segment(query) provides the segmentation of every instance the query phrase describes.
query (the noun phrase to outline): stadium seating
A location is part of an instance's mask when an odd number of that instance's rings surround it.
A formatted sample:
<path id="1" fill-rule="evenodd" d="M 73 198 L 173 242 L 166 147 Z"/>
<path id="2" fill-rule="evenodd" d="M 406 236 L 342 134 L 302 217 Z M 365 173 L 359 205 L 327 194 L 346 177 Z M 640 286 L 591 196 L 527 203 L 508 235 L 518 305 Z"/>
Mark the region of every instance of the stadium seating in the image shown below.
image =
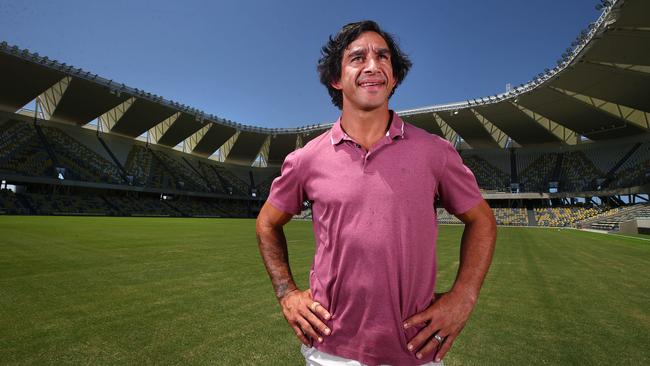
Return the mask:
<path id="1" fill-rule="evenodd" d="M 6 189 L 0 189 L 0 213 L 4 214 L 8 214 L 25 215 L 30 213 L 29 208 L 24 205 L 14 193 L 13 191 Z"/>
<path id="2" fill-rule="evenodd" d="M 23 193 L 18 195 L 23 197 L 35 211 L 38 215 L 107 215 L 111 213 L 103 200 L 99 197 L 94 195 L 72 195 L 49 193 L 45 194 L 37 193 Z"/>
<path id="3" fill-rule="evenodd" d="M 130 151 L 125 164 L 125 169 L 129 175 L 134 176 L 134 185 L 141 186 L 145 186 L 149 180 L 149 173 L 151 166 L 152 156 L 147 151 L 145 147 L 138 144 L 135 144 Z"/>
<path id="4" fill-rule="evenodd" d="M 597 169 L 593 163 L 587 158 L 584 152 L 580 151 L 571 151 L 563 154 L 562 164 L 559 179 L 561 191 L 565 191 L 578 192 L 592 190 L 596 190 L 596 182 L 598 178 L 604 177 L 605 174 Z"/>
<path id="5" fill-rule="evenodd" d="M 163 151 L 156 151 L 150 150 L 149 152 L 160 166 L 162 170 L 171 175 L 176 179 L 177 187 L 179 189 L 198 192 L 208 192 L 209 190 L 205 181 L 184 162 L 180 161 Z M 178 187 L 180 182 L 183 182 L 182 187 Z"/>
<path id="6" fill-rule="evenodd" d="M 610 231 L 615 231 L 619 229 L 619 225 L 620 223 L 642 217 L 646 218 L 650 217 L 650 204 L 646 203 L 642 204 L 636 204 L 614 208 L 600 213 L 590 218 L 580 221 L 577 226 L 581 228 L 589 228 Z"/>
<path id="7" fill-rule="evenodd" d="M 0 150 L 0 171 L 29 176 L 43 176 L 54 177 L 53 162 L 41 145 L 37 137 L 33 125 L 23 122 L 9 121 L 1 126 L 0 143 L 2 147 Z"/>
<path id="8" fill-rule="evenodd" d="M 530 192 L 548 192 L 548 184 L 550 181 L 552 172 L 557 162 L 558 154 L 552 153 L 544 154 L 538 157 L 519 174 L 519 180 L 523 191 Z"/>
<path id="9" fill-rule="evenodd" d="M 650 183 L 650 143 L 646 142 L 641 145 L 637 150 L 617 171 L 614 178 L 614 186 L 619 187 L 628 187 L 641 185 Z"/>
<path id="10" fill-rule="evenodd" d="M 436 215 L 438 223 L 447 224 L 462 224 L 462 222 L 457 218 L 449 213 L 443 208 L 437 208 L 436 211 Z"/>
<path id="11" fill-rule="evenodd" d="M 12 176 L 36 178 L 37 186 L 18 194 L 3 192 L 0 196 L 0 213 L 13 214 L 119 215 L 164 216 L 245 217 L 254 216 L 269 191 L 273 180 L 279 173 L 279 167 L 269 168 L 236 166 L 157 145 L 151 146 L 139 141 L 111 135 L 102 146 L 93 131 L 77 130 L 73 127 L 52 122 L 27 120 L 16 117 L 0 122 L 0 173 Z M 558 149 L 541 147 L 529 148 L 466 150 L 460 152 L 464 162 L 474 173 L 483 193 L 507 192 L 511 181 L 520 183 L 520 192 L 549 192 L 549 181 L 559 181 L 559 192 L 585 192 L 601 188 L 614 189 L 650 183 L 650 143 L 636 138 L 630 140 L 579 144 Z M 492 208 L 499 225 L 581 226 L 616 230 L 618 223 L 618 209 L 611 209 L 606 215 L 603 208 L 566 207 L 538 208 L 530 212 L 522 208 Z M 460 224 L 459 219 L 438 208 L 437 215 L 440 223 Z M 55 167 L 65 168 L 65 180 L 82 189 L 70 189 L 67 182 L 52 181 L 58 176 Z M 101 183 L 113 185 L 121 192 L 103 191 L 95 184 L 89 192 L 86 183 Z M 308 210 L 296 217 L 310 220 L 312 211 Z M 517 180 L 511 179 L 510 174 L 516 174 Z M 161 192 L 165 192 L 166 199 L 161 199 Z M 195 198 L 193 192 L 205 198 Z M 62 184 L 69 188 L 56 188 Z M 495 206 L 504 206 L 498 201 Z"/>
<path id="12" fill-rule="evenodd" d="M 527 212 L 525 208 L 492 208 L 493 212 L 498 225 L 517 226 L 525 226 L 529 225 L 528 220 Z"/>
<path id="13" fill-rule="evenodd" d="M 59 129 L 53 127 L 44 126 L 40 127 L 55 151 L 56 157 L 61 165 L 66 169 L 66 179 L 72 179 L 90 182 L 98 182 L 115 184 L 119 184 L 123 183 L 118 167 L 114 163 L 110 162 L 97 154 Z"/>
<path id="14" fill-rule="evenodd" d="M 539 226 L 563 227 L 570 226 L 576 222 L 590 218 L 600 213 L 602 210 L 598 208 L 584 207 L 547 207 L 545 208 L 535 208 L 534 211 L 538 227 Z"/>
<path id="15" fill-rule="evenodd" d="M 474 174 L 480 187 L 485 190 L 508 191 L 510 180 L 510 174 L 502 171 L 491 164 L 481 157 L 474 155 L 466 155 L 462 155 L 464 163 Z"/>

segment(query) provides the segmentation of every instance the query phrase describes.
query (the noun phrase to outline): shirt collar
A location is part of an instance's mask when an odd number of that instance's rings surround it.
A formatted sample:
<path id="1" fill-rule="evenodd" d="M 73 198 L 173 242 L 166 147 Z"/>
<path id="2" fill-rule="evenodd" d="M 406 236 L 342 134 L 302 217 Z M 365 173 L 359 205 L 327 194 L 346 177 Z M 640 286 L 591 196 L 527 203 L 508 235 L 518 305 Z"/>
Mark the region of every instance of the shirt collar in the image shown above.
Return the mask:
<path id="1" fill-rule="evenodd" d="M 405 123 L 396 113 L 391 111 L 392 113 L 392 118 L 390 126 L 386 133 L 386 137 L 389 137 L 391 140 L 400 137 L 404 138 Z M 353 141 L 344 131 L 341 126 L 341 117 L 339 117 L 332 127 L 330 135 L 331 145 L 337 145 L 344 140 Z"/>

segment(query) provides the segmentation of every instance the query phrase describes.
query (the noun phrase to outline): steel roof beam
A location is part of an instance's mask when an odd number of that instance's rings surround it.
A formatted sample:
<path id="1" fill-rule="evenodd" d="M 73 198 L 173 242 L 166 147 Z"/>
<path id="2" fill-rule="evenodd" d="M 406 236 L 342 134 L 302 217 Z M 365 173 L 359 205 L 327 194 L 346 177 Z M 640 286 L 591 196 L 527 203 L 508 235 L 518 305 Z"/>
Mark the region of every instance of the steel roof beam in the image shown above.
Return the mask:
<path id="1" fill-rule="evenodd" d="M 267 167 L 268 165 L 268 160 L 272 135 L 268 135 L 265 140 L 260 149 L 253 163 L 253 166 L 258 167 Z"/>
<path id="2" fill-rule="evenodd" d="M 116 124 L 123 116 L 130 107 L 135 103 L 136 100 L 133 96 L 122 103 L 113 108 L 105 113 L 99 117 L 100 123 L 101 128 L 105 131 L 111 131 Z"/>
<path id="3" fill-rule="evenodd" d="M 434 117 L 435 121 L 438 125 L 443 134 L 443 137 L 454 145 L 454 147 L 458 147 L 459 134 L 446 122 L 444 120 L 438 113 L 431 113 Z"/>
<path id="4" fill-rule="evenodd" d="M 578 133 L 544 116 L 526 108 L 518 104 L 511 102 L 512 106 L 513 105 L 527 115 L 534 121 L 546 129 L 554 135 L 564 143 L 570 145 L 574 145 L 579 142 L 578 137 Z"/>
<path id="5" fill-rule="evenodd" d="M 506 147 L 507 142 L 510 137 L 504 132 L 482 115 L 472 108 L 470 109 L 475 116 L 479 121 L 485 129 L 492 137 L 497 144 L 502 148 Z"/>
<path id="6" fill-rule="evenodd" d="M 207 133 L 212 126 L 211 124 L 208 124 L 203 127 L 197 131 L 186 138 L 183 142 L 183 143 L 187 150 L 194 152 L 195 149 L 198 144 L 203 138 Z"/>
<path id="7" fill-rule="evenodd" d="M 592 107 L 609 114 L 614 117 L 645 129 L 650 129 L 650 113 L 615 103 L 603 100 L 571 91 L 554 87 L 549 88 L 574 98 Z"/>
<path id="8" fill-rule="evenodd" d="M 233 147 L 237 141 L 242 132 L 241 130 L 237 130 L 235 134 L 230 137 L 223 145 L 218 148 L 219 154 L 219 161 L 224 162 L 225 162 L 229 155 Z"/>
<path id="9" fill-rule="evenodd" d="M 153 142 L 157 144 L 159 140 L 169 129 L 176 120 L 181 116 L 181 112 L 177 112 L 169 117 L 165 119 L 165 120 L 149 129 L 149 135 L 152 139 Z"/>
<path id="10" fill-rule="evenodd" d="M 58 82 L 38 96 L 42 110 L 44 114 L 45 119 L 50 120 L 63 96 L 69 85 L 72 79 L 68 76 L 65 76 Z"/>

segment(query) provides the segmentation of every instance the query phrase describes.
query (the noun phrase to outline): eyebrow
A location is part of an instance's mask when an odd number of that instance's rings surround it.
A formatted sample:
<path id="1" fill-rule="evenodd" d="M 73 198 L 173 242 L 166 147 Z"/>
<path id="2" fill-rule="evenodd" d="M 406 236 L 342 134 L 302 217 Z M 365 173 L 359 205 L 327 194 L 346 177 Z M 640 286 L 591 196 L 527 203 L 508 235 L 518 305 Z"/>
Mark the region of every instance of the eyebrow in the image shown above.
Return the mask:
<path id="1" fill-rule="evenodd" d="M 364 47 L 362 48 L 356 48 L 349 52 L 347 56 L 346 55 L 347 58 L 362 55 L 366 55 L 364 54 L 368 53 L 368 49 Z M 387 48 L 378 48 L 375 53 L 379 55 L 381 55 L 390 54 L 390 50 Z"/>

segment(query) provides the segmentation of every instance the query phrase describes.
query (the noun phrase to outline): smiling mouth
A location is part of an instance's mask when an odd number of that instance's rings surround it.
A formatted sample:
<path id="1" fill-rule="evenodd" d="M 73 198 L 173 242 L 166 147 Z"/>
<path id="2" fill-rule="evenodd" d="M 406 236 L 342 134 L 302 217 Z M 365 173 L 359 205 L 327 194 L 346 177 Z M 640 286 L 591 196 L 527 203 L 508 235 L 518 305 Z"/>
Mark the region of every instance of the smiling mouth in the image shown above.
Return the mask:
<path id="1" fill-rule="evenodd" d="M 385 84 L 383 81 L 364 81 L 366 82 L 361 82 L 360 81 L 359 86 L 364 87 L 381 86 Z"/>

